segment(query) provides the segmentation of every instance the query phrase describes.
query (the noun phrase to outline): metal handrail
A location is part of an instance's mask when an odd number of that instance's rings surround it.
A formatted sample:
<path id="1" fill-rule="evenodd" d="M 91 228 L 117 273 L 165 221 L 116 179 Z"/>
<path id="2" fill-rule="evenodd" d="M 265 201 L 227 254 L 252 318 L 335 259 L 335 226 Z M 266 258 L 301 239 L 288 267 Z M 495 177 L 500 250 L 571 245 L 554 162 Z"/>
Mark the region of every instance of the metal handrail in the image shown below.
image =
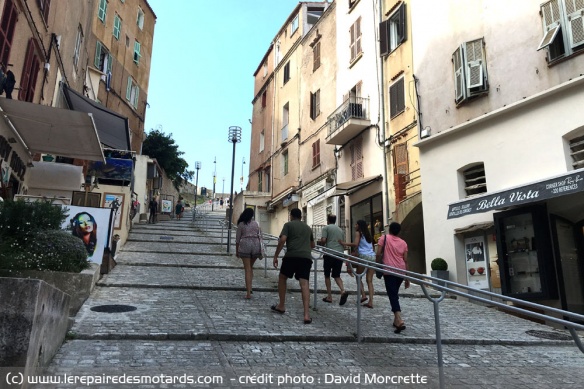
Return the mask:
<path id="1" fill-rule="evenodd" d="M 357 257 L 336 251 L 323 246 L 316 246 L 312 251 L 313 255 L 314 287 L 314 299 L 313 310 L 316 310 L 318 289 L 316 273 L 318 268 L 317 261 L 325 254 L 350 264 L 353 269 L 356 265 L 369 269 L 380 271 L 384 274 L 397 276 L 420 286 L 426 298 L 433 304 L 434 312 L 438 368 L 439 374 L 440 388 L 444 388 L 444 378 L 439 308 L 439 303 L 445 299 L 447 293 L 466 298 L 470 300 L 488 304 L 535 319 L 543 320 L 564 326 L 568 329 L 574 342 L 580 351 L 584 354 L 584 344 L 577 334 L 577 330 L 584 331 L 584 325 L 549 315 L 536 312 L 520 307 L 507 305 L 505 302 L 517 303 L 525 307 L 535 308 L 544 312 L 554 313 L 566 318 L 584 322 L 584 315 L 579 314 L 491 292 L 477 289 L 448 280 L 444 280 L 427 275 L 397 268 L 384 264 L 365 261 Z M 357 298 L 357 342 L 361 343 L 361 305 Z M 361 294 L 362 277 L 366 275 L 366 270 L 361 273 L 353 272 L 357 279 L 357 297 Z M 441 292 L 440 297 L 432 297 L 427 289 L 428 285 Z M 262 232 L 262 238 L 268 240 L 278 239 L 278 237 Z M 265 268 L 267 272 L 267 252 L 265 258 Z M 493 298 L 501 300 L 501 302 L 493 300 Z M 473 294 L 468 293 L 471 290 Z"/>

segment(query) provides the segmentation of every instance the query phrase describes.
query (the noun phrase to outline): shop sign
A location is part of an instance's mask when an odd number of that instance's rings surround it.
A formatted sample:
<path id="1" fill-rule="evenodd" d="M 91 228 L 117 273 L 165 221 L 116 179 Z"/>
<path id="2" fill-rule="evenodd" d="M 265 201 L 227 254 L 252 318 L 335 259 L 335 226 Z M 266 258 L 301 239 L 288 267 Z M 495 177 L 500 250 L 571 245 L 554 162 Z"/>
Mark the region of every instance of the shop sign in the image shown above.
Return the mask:
<path id="1" fill-rule="evenodd" d="M 22 181 L 24 178 L 27 169 L 26 165 L 18 155 L 17 153 L 12 151 L 12 148 L 7 140 L 2 136 L 0 136 L 0 158 L 6 161 L 9 165 L 15 175 Z M 12 155 L 10 157 L 11 151 Z"/>
<path id="2" fill-rule="evenodd" d="M 528 185 L 483 196 L 472 198 L 449 205 L 448 214 L 447 219 L 457 218 L 471 214 L 482 213 L 506 207 L 540 201 L 580 192 L 584 191 L 584 168 L 561 176 L 556 177 Z"/>
<path id="3" fill-rule="evenodd" d="M 294 203 L 298 202 L 299 198 L 297 194 L 289 194 L 283 201 L 283 206 L 286 207 Z"/>

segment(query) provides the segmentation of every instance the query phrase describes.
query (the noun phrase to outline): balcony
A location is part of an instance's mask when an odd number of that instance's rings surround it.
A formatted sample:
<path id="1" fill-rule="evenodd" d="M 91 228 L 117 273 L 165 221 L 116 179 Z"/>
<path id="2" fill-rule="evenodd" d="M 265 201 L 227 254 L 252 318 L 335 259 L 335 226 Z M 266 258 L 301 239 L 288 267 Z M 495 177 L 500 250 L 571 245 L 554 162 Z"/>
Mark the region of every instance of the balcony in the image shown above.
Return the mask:
<path id="1" fill-rule="evenodd" d="M 347 100 L 328 117 L 328 130 L 326 140 L 326 144 L 340 145 L 344 145 L 363 130 L 371 124 L 369 114 L 369 98 L 352 97 Z"/>

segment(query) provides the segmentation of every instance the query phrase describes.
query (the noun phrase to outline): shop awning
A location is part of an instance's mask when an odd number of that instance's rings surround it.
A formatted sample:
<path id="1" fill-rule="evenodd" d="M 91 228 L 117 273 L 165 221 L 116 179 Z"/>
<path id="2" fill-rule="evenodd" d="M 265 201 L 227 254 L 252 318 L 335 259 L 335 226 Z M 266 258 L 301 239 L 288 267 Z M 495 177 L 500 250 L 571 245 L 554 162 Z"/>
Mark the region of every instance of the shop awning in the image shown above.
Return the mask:
<path id="1" fill-rule="evenodd" d="M 490 221 L 491 222 L 477 223 L 473 224 L 460 228 L 458 228 L 454 230 L 455 234 L 460 234 L 472 232 L 482 230 L 487 230 L 494 227 L 494 222 Z"/>
<path id="2" fill-rule="evenodd" d="M 63 88 L 65 97 L 70 108 L 75 111 L 81 112 L 92 113 L 98 133 L 102 144 L 113 149 L 124 150 L 131 150 L 130 143 L 128 119 L 108 109 L 96 102 L 84 96 L 64 85 Z"/>
<path id="3" fill-rule="evenodd" d="M 449 206 L 447 218 L 450 219 L 478 213 L 482 213 L 503 208 L 541 201 L 584 191 L 584 168 L 583 168 L 532 183 L 495 192 L 487 193 L 483 195 L 465 199 L 448 205 Z"/>
<path id="4" fill-rule="evenodd" d="M 335 192 L 331 196 L 349 195 L 362 188 L 382 179 L 382 174 L 377 176 L 371 176 L 356 180 L 337 184 L 335 187 Z"/>
<path id="5" fill-rule="evenodd" d="M 99 137 L 91 114 L 84 113 L 26 102 L 1 98 L 0 107 L 6 123 L 15 136 L 19 137 L 25 148 L 31 153 L 45 153 L 72 158 L 88 160 L 105 161 Z"/>

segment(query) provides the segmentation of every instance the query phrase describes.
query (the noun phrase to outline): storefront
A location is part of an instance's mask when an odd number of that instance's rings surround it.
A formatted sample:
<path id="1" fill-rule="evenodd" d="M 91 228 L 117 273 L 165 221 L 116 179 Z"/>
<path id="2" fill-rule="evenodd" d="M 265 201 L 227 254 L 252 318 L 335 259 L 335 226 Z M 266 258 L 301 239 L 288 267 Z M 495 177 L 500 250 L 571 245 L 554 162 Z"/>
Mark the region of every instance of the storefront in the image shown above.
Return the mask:
<path id="1" fill-rule="evenodd" d="M 522 186 L 470 198 L 449 205 L 448 219 L 492 211 L 499 211 L 493 213 L 493 227 L 477 234 L 474 240 L 468 237 L 470 231 L 466 231 L 464 258 L 469 274 L 469 285 L 482 276 L 487 284 L 481 284 L 480 288 L 485 289 L 490 279 L 500 277 L 501 294 L 531 301 L 535 300 L 580 314 L 584 313 L 584 169 L 580 169 Z M 497 269 L 487 263 L 493 257 Z M 484 231 L 493 231 L 491 236 Z M 489 245 L 489 235 L 493 242 Z M 469 268 L 468 264 L 475 265 Z"/>

